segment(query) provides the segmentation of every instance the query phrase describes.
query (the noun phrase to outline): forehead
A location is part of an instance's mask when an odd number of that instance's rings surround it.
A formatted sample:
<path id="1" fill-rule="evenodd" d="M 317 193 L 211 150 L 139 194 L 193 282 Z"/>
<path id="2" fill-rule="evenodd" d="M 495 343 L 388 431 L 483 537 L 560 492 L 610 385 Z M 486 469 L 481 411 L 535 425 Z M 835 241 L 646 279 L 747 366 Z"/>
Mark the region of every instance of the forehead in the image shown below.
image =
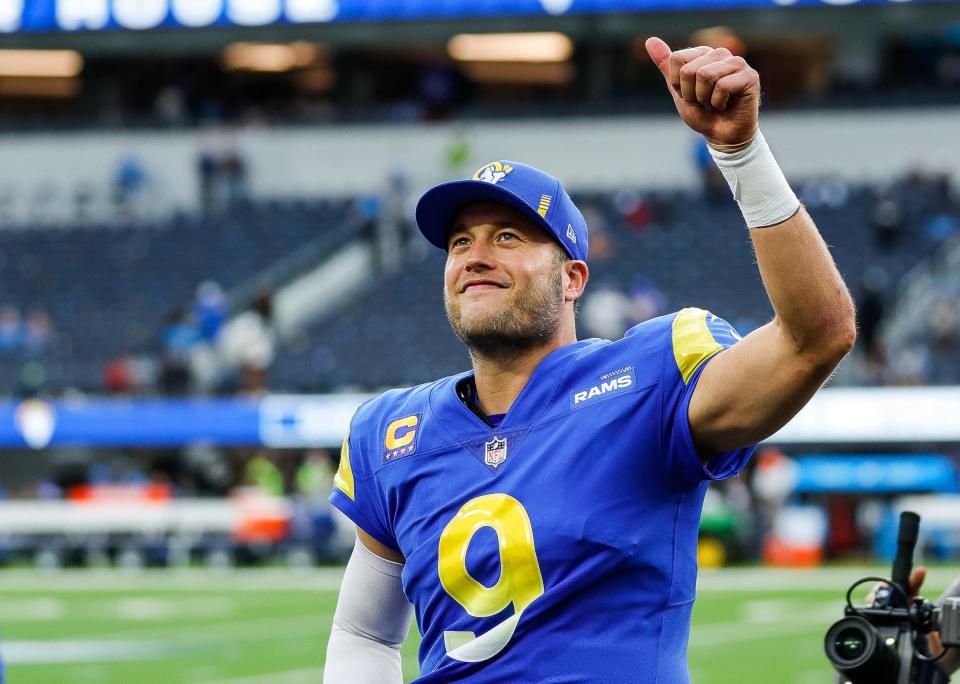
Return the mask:
<path id="1" fill-rule="evenodd" d="M 450 233 L 462 231 L 481 226 L 490 225 L 498 227 L 510 227 L 534 234 L 538 234 L 545 239 L 550 239 L 547 233 L 526 216 L 509 206 L 492 202 L 479 202 L 465 206 L 455 215 L 450 228 Z"/>

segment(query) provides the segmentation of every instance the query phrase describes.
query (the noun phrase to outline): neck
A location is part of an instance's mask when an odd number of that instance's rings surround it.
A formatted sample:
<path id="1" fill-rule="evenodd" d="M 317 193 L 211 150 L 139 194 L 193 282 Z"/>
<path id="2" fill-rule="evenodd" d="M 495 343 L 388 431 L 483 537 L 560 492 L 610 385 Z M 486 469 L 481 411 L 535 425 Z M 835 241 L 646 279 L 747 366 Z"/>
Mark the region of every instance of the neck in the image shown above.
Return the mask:
<path id="1" fill-rule="evenodd" d="M 525 386 L 541 361 L 554 350 L 577 341 L 575 330 L 571 329 L 558 334 L 547 343 L 532 348 L 521 350 L 513 350 L 494 356 L 484 354 L 474 349 L 470 350 L 477 393 L 477 402 L 485 415 L 506 414 Z"/>

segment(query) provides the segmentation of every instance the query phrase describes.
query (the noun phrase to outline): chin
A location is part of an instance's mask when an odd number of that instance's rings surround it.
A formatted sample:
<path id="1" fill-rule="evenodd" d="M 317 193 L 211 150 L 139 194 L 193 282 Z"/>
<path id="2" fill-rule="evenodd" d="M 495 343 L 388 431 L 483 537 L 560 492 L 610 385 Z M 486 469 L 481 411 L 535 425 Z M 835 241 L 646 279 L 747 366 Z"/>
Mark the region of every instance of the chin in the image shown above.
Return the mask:
<path id="1" fill-rule="evenodd" d="M 483 326 L 490 321 L 503 315 L 510 308 L 504 306 L 502 302 L 495 302 L 487 300 L 485 301 L 461 302 L 460 313 L 460 319 L 463 325 L 470 327 Z"/>
<path id="2" fill-rule="evenodd" d="M 496 314 L 491 312 L 485 315 L 466 315 L 461 317 L 460 324 L 461 329 L 470 336 L 480 335 L 481 336 L 487 335 L 497 330 L 497 326 L 495 324 Z"/>

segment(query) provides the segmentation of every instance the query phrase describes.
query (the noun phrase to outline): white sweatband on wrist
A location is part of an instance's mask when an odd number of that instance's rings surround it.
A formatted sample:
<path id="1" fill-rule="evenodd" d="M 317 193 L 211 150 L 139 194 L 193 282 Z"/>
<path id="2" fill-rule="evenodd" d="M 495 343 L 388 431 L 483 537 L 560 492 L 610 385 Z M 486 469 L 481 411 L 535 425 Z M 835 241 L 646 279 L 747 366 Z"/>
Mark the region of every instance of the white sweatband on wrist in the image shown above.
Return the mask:
<path id="1" fill-rule="evenodd" d="M 710 153 L 730 187 L 749 228 L 769 227 L 781 223 L 795 214 L 801 205 L 788 183 L 767 144 L 762 133 L 757 131 L 756 136 L 749 146 L 737 152 L 727 153 L 709 148 Z"/>
<path id="2" fill-rule="evenodd" d="M 401 574 L 404 565 L 386 560 L 372 552 L 358 538 L 343 577 L 325 662 L 323 684 L 401 684 L 403 680 L 400 647 L 407 635 L 414 611 L 403 592 Z"/>

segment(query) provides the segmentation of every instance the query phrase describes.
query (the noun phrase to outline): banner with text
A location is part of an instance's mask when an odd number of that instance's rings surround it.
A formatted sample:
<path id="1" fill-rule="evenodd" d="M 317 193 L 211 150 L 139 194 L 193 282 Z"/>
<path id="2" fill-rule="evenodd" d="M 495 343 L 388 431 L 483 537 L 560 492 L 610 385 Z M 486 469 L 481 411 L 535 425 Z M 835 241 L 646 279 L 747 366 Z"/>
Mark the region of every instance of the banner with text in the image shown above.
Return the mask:
<path id="1" fill-rule="evenodd" d="M 299 24 L 347 21 L 425 20 L 446 18 L 533 15 L 558 15 L 578 13 L 605 13 L 758 7 L 901 3 L 903 0 L 489 0 L 479 3 L 469 0 L 291 0 L 0 0 L 0 33 L 126 29 L 143 30 L 158 28 L 194 28 L 216 26 L 256 27 L 277 24 Z"/>

